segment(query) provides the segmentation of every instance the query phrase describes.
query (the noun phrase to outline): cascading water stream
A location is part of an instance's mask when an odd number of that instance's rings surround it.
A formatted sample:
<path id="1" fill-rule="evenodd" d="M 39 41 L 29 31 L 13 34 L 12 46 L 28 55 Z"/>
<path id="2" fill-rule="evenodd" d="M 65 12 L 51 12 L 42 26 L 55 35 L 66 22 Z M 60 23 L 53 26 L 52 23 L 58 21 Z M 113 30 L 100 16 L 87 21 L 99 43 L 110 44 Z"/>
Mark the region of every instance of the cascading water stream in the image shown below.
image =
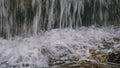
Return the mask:
<path id="1" fill-rule="evenodd" d="M 68 65 L 73 61 L 75 61 L 79 63 L 84 60 L 85 60 L 97 63 L 102 63 L 97 60 L 91 58 L 90 50 L 95 50 L 99 51 L 104 55 L 109 55 L 109 53 L 114 52 L 120 53 L 120 32 L 119 28 L 120 24 L 120 1 L 118 0 L 0 0 L 0 68 L 11 68 L 9 67 L 21 68 L 25 67 L 32 68 L 50 67 L 50 65 L 53 65 L 51 68 L 57 68 L 55 65 L 59 64 L 64 65 Z M 113 61 L 109 60 L 109 61 L 113 62 L 120 63 L 119 59 L 118 62 L 115 58 Z"/>
<path id="2" fill-rule="evenodd" d="M 13 0 L 9 1 L 5 0 L 1 0 L 0 5 L 0 19 L 1 21 L 0 25 L 1 30 L 0 28 L 1 35 L 0 36 L 6 36 L 4 37 L 12 36 L 21 35 L 25 33 L 28 34 L 37 34 L 38 31 L 45 30 L 50 30 L 56 28 L 64 28 L 68 27 L 73 28 L 77 28 L 81 26 L 87 26 L 94 25 L 98 26 L 111 25 L 117 25 L 120 23 L 116 23 L 116 21 L 119 22 L 119 0 L 113 0 L 115 1 L 109 0 L 57 0 L 49 0 L 45 1 L 39 0 L 25 0 L 27 1 L 19 0 Z M 110 10 L 113 9 L 112 11 Z"/>

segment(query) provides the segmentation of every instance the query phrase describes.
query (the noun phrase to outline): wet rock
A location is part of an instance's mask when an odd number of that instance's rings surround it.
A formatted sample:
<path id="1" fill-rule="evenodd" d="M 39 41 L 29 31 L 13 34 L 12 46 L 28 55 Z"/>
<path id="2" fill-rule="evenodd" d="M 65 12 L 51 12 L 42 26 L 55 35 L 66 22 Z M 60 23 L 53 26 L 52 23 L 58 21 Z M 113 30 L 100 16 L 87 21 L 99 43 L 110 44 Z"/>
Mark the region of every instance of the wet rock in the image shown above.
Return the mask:
<path id="1" fill-rule="evenodd" d="M 108 49 L 113 48 L 114 42 L 113 41 L 111 42 L 104 39 L 102 42 L 103 45 L 105 49 Z"/>
<path id="2" fill-rule="evenodd" d="M 48 62 L 50 66 L 55 65 L 70 65 L 78 63 L 76 62 L 79 61 L 79 57 L 80 59 L 79 55 L 70 54 L 72 55 L 68 55 L 63 57 L 59 57 L 49 58 L 49 62 Z"/>
<path id="3" fill-rule="evenodd" d="M 27 64 L 23 64 L 22 66 L 25 67 L 29 67 L 31 65 Z"/>
<path id="4" fill-rule="evenodd" d="M 78 54 L 70 54 L 67 56 L 68 60 L 73 61 L 79 61 L 80 59 L 80 55 Z"/>
<path id="5" fill-rule="evenodd" d="M 120 38 L 114 37 L 113 39 L 116 43 L 120 43 Z"/>
<path id="6" fill-rule="evenodd" d="M 109 62 L 118 63 L 120 64 L 120 53 L 110 53 L 109 56 Z"/>
<path id="7" fill-rule="evenodd" d="M 49 66 L 57 65 L 64 64 L 64 61 L 59 59 L 54 58 L 53 60 L 53 58 L 49 58 L 49 62 L 48 60 Z"/>

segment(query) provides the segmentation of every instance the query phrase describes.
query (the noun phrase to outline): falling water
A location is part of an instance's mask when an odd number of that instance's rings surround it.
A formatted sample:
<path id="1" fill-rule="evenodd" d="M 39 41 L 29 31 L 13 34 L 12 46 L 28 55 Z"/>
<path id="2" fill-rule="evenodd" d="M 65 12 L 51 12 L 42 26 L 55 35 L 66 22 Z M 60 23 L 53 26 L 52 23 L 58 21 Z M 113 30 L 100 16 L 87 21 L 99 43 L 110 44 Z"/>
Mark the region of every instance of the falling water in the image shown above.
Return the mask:
<path id="1" fill-rule="evenodd" d="M 5 68 L 11 66 L 19 66 L 16 68 L 22 68 L 23 64 L 25 63 L 30 64 L 33 66 L 44 67 L 48 67 L 49 61 L 49 57 L 57 57 L 61 58 L 60 56 L 66 55 L 65 57 L 61 57 L 64 59 L 68 57 L 68 56 L 75 55 L 82 57 L 82 59 L 89 59 L 90 56 L 88 52 L 89 49 L 99 49 L 97 50 L 105 49 L 102 42 L 104 38 L 108 40 L 114 42 L 113 38 L 120 38 L 120 32 L 118 27 L 120 26 L 120 1 L 118 0 L 0 0 L 0 52 L 0 67 Z M 109 48 L 106 53 L 111 52 L 110 50 L 114 50 L 115 47 L 118 48 L 120 43 L 116 44 L 114 44 L 113 49 Z"/>
<path id="2" fill-rule="evenodd" d="M 68 27 L 73 28 L 77 28 L 81 26 L 87 26 L 94 25 L 98 26 L 119 25 L 119 15 L 120 17 L 119 10 L 119 0 L 113 0 L 115 1 L 109 0 L 49 0 L 45 1 L 41 0 L 25 0 L 27 1 L 21 0 L 0 0 L 1 1 L 0 4 L 0 31 L 1 35 L 0 36 L 10 37 L 13 36 L 27 34 L 36 35 L 39 31 L 50 30 L 56 28 L 64 28 Z M 112 9 L 114 10 L 111 10 Z"/>

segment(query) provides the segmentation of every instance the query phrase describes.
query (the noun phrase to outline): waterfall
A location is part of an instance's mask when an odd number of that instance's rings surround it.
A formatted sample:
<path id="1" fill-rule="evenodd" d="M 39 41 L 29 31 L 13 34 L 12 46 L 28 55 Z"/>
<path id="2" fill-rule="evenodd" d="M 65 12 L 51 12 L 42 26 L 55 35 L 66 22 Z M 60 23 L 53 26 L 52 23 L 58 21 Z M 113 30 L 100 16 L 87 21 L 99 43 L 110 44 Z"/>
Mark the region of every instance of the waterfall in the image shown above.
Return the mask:
<path id="1" fill-rule="evenodd" d="M 119 29 L 120 23 L 120 0 L 0 0 L 0 68 L 14 68 L 12 67 L 19 68 L 27 67 L 32 68 L 56 68 L 58 67 L 54 67 L 54 65 L 71 65 L 75 63 L 80 64 L 83 60 L 89 61 L 92 63 L 98 63 L 96 64 L 102 63 L 97 59 L 92 59 L 90 52 L 92 50 L 96 50 L 96 52 L 101 52 L 102 54 L 98 55 L 103 58 L 103 56 L 108 55 L 111 53 L 115 52 L 120 53 L 120 27 Z M 120 61 L 115 59 L 114 59 L 113 62 Z M 75 61 L 72 63 L 70 62 Z M 98 65 L 101 66 L 103 65 Z"/>
<path id="2" fill-rule="evenodd" d="M 67 28 L 65 27 L 73 28 L 77 28 L 81 26 L 88 26 L 92 25 L 101 26 L 115 25 L 119 25 L 119 15 L 120 17 L 119 10 L 119 0 L 82 0 L 46 0 L 48 1 L 36 0 L 0 0 L 0 31 L 1 35 L 0 36 L 10 37 L 13 36 L 25 34 L 29 34 L 36 35 L 38 31 L 45 30 L 50 30 L 56 28 Z M 111 10 L 112 9 L 114 10 Z"/>

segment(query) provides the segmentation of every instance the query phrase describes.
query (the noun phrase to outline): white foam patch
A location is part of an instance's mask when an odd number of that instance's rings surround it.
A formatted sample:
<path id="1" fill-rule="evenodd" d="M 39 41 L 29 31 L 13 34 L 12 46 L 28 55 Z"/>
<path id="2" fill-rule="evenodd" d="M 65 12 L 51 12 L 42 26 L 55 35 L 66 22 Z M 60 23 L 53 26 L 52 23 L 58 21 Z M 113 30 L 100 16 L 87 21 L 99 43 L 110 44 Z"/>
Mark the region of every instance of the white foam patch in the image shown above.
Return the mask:
<path id="1" fill-rule="evenodd" d="M 6 64 L 13 65 L 17 65 L 25 63 L 30 64 L 34 64 L 40 67 L 48 67 L 48 58 L 51 57 L 57 57 L 62 56 L 68 54 L 66 55 L 73 54 L 80 55 L 81 59 L 88 59 L 89 56 L 90 58 L 89 49 L 100 49 L 104 47 L 101 42 L 104 40 L 102 39 L 112 39 L 112 38 L 117 36 L 120 35 L 120 31 L 115 31 L 114 29 L 105 27 L 104 28 L 88 27 L 82 27 L 78 29 L 68 29 L 70 28 L 62 29 L 54 29 L 50 31 L 46 31 L 46 32 L 42 34 L 37 36 L 33 36 L 24 38 L 19 37 L 15 38 L 12 40 L 7 40 L 0 38 L 0 66 L 1 68 L 1 64 L 8 63 Z M 113 47 L 120 47 L 120 45 L 117 45 Z M 108 52 L 110 51 L 109 49 Z"/>

